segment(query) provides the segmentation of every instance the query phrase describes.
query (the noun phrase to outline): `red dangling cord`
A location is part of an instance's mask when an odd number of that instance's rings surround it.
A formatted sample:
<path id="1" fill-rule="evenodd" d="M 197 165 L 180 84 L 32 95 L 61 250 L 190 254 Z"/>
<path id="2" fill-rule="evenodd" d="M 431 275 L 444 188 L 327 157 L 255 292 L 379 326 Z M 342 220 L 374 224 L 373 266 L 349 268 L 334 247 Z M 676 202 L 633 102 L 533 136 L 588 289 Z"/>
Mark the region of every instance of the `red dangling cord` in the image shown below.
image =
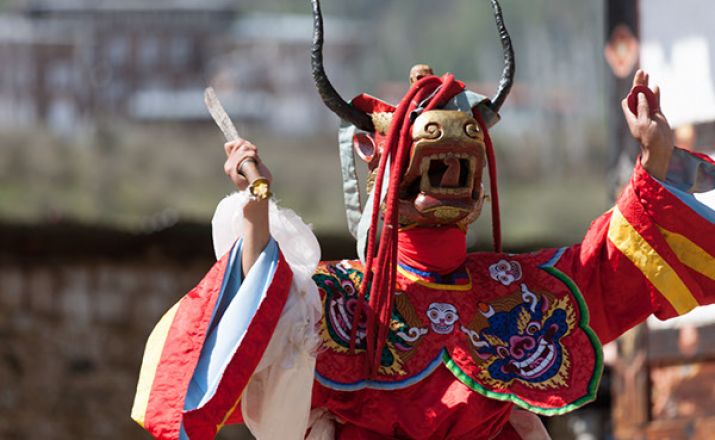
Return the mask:
<path id="1" fill-rule="evenodd" d="M 371 214 L 371 226 L 368 233 L 368 239 L 366 253 L 366 262 L 360 292 L 358 296 L 358 302 L 354 313 L 351 331 L 350 350 L 354 353 L 356 346 L 356 339 L 358 324 L 364 311 L 365 298 L 368 291 L 368 286 L 373 282 L 373 265 L 375 254 L 377 227 L 379 219 L 382 189 L 387 161 L 397 146 L 399 133 L 395 128 L 399 124 L 391 124 L 386 141 L 386 147 L 381 156 L 376 176 L 373 192 L 374 196 L 372 213 Z M 426 78 L 421 81 L 415 83 L 398 107 L 393 115 L 393 120 L 403 120 L 412 101 L 414 96 L 418 91 L 418 85 L 427 79 Z"/>
<path id="2" fill-rule="evenodd" d="M 494 251 L 498 253 L 502 253 L 502 247 L 501 228 L 499 202 L 497 178 L 496 159 L 492 141 L 486 125 L 479 110 L 475 108 L 473 114 L 479 125 L 484 135 L 490 183 L 491 201 L 492 226 Z"/>
<path id="3" fill-rule="evenodd" d="M 367 250 L 367 259 L 360 293 L 351 331 L 351 350 L 355 350 L 357 325 L 363 312 L 365 298 L 370 283 L 370 296 L 366 335 L 369 375 L 374 376 L 378 374 L 382 354 L 390 327 L 394 298 L 394 289 L 396 280 L 398 231 L 398 195 L 400 180 L 403 174 L 412 141 L 411 136 L 411 122 L 408 118 L 417 105 L 441 86 L 435 95 L 423 111 L 428 111 L 441 106 L 449 99 L 463 89 L 463 84 L 456 82 L 453 75 L 446 75 L 441 79 L 433 76 L 425 78 L 415 83 L 394 114 L 395 122 L 390 128 L 387 139 L 385 152 L 381 158 L 375 185 L 373 207 Z M 383 226 L 376 259 L 374 257 L 377 238 L 377 227 L 381 202 L 380 198 L 388 154 L 391 158 L 390 172 Z"/>

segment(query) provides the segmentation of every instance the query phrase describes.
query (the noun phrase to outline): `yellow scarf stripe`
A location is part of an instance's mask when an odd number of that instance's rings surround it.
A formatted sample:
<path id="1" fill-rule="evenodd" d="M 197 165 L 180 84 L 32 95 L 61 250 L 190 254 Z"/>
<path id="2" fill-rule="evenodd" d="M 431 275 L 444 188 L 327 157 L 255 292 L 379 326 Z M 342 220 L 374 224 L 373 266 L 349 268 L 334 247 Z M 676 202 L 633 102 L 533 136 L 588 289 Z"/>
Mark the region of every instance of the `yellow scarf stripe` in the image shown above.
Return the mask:
<path id="1" fill-rule="evenodd" d="M 164 314 L 149 336 L 145 350 L 134 402 L 131 413 L 131 418 L 144 428 L 145 415 L 154 378 L 170 328 L 176 313 L 179 308 L 179 302 Z"/>
<path id="2" fill-rule="evenodd" d="M 613 211 L 609 227 L 608 238 L 616 247 L 623 254 L 634 264 L 672 306 L 679 315 L 685 314 L 699 305 L 688 288 L 673 269 L 624 217 L 617 207 Z"/>
<path id="3" fill-rule="evenodd" d="M 715 258 L 706 251 L 683 235 L 670 231 L 660 227 L 661 232 L 672 249 L 680 261 L 688 267 L 697 272 L 715 281 Z"/>

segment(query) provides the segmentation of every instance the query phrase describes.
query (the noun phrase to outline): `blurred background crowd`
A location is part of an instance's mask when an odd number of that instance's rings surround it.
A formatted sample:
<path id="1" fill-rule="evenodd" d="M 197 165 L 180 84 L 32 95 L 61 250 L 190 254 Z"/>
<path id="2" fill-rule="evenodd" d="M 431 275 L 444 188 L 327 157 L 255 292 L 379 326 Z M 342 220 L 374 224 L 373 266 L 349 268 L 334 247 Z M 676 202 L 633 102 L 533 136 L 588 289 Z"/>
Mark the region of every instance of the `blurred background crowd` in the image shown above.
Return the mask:
<path id="1" fill-rule="evenodd" d="M 210 220 L 217 202 L 233 189 L 223 173 L 223 139 L 203 106 L 203 88 L 212 84 L 243 135 L 258 145 L 275 178 L 272 188 L 277 197 L 315 227 L 326 259 L 354 257 L 354 245 L 345 225 L 336 132 L 338 121 L 322 104 L 311 82 L 309 56 L 312 27 L 308 0 L 0 0 L 0 439 L 140 439 L 146 435 L 128 418 L 144 341 L 161 314 L 199 279 L 212 263 Z M 679 146 L 710 154 L 715 140 L 715 35 L 707 21 L 715 10 L 706 0 L 610 0 L 579 2 L 564 0 L 501 1 L 516 52 L 516 84 L 502 111 L 502 121 L 492 130 L 499 168 L 505 248 L 514 252 L 578 242 L 591 220 L 609 208 L 620 185 L 627 179 L 637 148 L 627 140 L 619 104 L 638 65 L 650 70 L 663 89 L 663 108 L 677 132 Z M 453 72 L 472 89 L 489 96 L 495 92 L 502 67 L 501 49 L 488 0 L 323 0 L 326 17 L 326 71 L 345 98 L 364 91 L 394 103 L 408 90 L 408 71 L 414 63 L 429 63 L 437 73 Z M 609 355 L 613 372 L 602 382 L 603 396 L 590 409 L 548 422 L 554 438 L 686 438 L 714 425 L 715 395 L 695 386 L 715 376 L 711 322 L 639 329 Z M 489 219 L 487 215 L 469 230 L 471 248 L 489 248 Z M 221 438 L 247 438 L 241 430 L 231 428 Z"/>

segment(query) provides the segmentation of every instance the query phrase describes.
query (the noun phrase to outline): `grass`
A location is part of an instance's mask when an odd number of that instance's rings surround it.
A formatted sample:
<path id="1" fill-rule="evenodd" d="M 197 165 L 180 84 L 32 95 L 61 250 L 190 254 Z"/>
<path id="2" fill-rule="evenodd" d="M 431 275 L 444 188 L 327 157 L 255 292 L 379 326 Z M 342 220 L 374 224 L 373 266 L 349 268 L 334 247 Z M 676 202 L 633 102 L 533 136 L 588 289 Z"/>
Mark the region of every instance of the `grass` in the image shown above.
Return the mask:
<path id="1" fill-rule="evenodd" d="M 192 127 L 118 127 L 69 144 L 45 134 L 5 133 L 0 138 L 0 173 L 3 177 L 0 187 L 0 216 L 3 220 L 30 223 L 54 222 L 67 220 L 106 225 L 129 230 L 155 229 L 180 219 L 209 223 L 217 202 L 233 188 L 223 172 L 222 138 L 211 125 Z M 582 236 L 589 222 L 608 207 L 605 185 L 601 176 L 594 173 L 545 176 L 525 182 L 507 169 L 500 186 L 505 243 L 552 242 L 560 244 L 577 240 Z M 270 165 L 274 178 L 273 190 L 283 205 L 292 208 L 319 231 L 325 233 L 346 232 L 336 139 L 332 135 L 292 139 L 279 138 L 256 129 L 244 132 L 259 146 L 263 160 Z M 487 212 L 473 229 L 479 243 L 490 243 Z M 513 161 L 501 160 L 502 167 Z"/>

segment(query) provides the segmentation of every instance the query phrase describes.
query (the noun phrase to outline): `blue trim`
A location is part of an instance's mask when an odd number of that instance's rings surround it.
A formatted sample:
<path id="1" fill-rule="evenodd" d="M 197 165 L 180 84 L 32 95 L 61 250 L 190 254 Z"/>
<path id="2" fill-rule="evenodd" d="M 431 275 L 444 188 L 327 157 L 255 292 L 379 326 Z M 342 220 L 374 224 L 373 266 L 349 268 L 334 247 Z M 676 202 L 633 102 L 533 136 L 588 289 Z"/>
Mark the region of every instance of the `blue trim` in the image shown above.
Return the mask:
<path id="1" fill-rule="evenodd" d="M 241 261 L 242 241 L 238 242 L 231 251 L 222 282 L 202 349 L 185 397 L 184 410 L 188 411 L 201 407 L 214 395 L 228 363 L 232 359 L 246 332 L 272 281 L 278 263 L 279 249 L 272 237 L 244 280 Z"/>
<path id="2" fill-rule="evenodd" d="M 392 382 L 363 379 L 352 383 L 342 383 L 331 380 L 319 374 L 316 369 L 315 374 L 316 380 L 322 385 L 328 388 L 338 391 L 355 391 L 367 388 L 381 390 L 395 390 L 405 388 L 415 384 L 421 381 L 435 371 L 441 365 L 443 356 L 447 351 L 443 348 L 424 370 L 417 374 L 409 377 L 400 381 L 396 381 Z"/>
<path id="3" fill-rule="evenodd" d="M 400 262 L 398 262 L 398 266 L 409 272 L 428 279 L 429 282 L 440 284 L 456 284 L 456 280 L 468 280 L 469 276 L 466 270 L 462 269 L 458 269 L 450 274 L 442 275 L 436 272 L 428 272 L 417 269 Z"/>
<path id="4" fill-rule="evenodd" d="M 545 268 L 554 267 L 567 250 L 567 247 L 563 247 L 559 249 L 558 249 L 549 261 L 546 262 L 539 266 L 539 268 L 543 269 Z"/>
<path id="5" fill-rule="evenodd" d="M 228 260 L 221 287 L 212 314 L 210 321 L 211 324 L 207 330 L 206 335 L 211 334 L 214 330 L 221 317 L 225 311 L 229 301 L 224 301 L 225 294 L 229 283 L 230 282 L 234 281 L 237 275 L 239 284 L 240 286 L 242 274 L 241 263 L 239 260 L 238 269 L 238 274 L 236 274 L 236 268 L 234 265 L 237 255 L 241 254 L 242 244 L 242 237 L 232 246 Z M 238 289 L 228 290 L 231 291 L 235 291 Z M 233 282 L 231 287 L 236 284 Z M 219 319 L 215 320 L 218 315 Z"/>
<path id="6" fill-rule="evenodd" d="M 658 182 L 665 188 L 695 212 L 709 222 L 715 224 L 715 210 L 707 205 L 697 200 L 694 195 L 680 190 L 673 186 L 662 182 Z"/>

